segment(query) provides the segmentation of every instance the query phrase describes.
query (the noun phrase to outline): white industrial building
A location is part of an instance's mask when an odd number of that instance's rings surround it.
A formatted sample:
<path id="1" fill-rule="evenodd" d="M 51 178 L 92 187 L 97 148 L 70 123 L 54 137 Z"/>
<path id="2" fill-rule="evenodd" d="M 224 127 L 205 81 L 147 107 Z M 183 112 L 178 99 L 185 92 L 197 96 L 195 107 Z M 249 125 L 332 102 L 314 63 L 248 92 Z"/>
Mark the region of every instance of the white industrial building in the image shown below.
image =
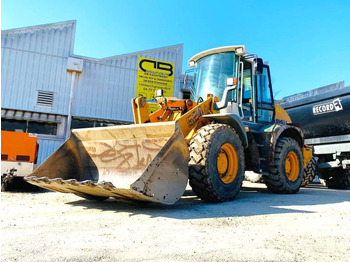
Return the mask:
<path id="1" fill-rule="evenodd" d="M 69 130 L 73 128 L 87 127 L 120 124 L 132 122 L 131 99 L 136 96 L 135 89 L 137 77 L 138 58 L 143 57 L 175 63 L 173 95 L 178 97 L 182 75 L 183 48 L 182 44 L 100 59 L 85 57 L 74 54 L 74 48 L 76 25 L 76 21 L 63 22 L 2 31 L 1 46 L 2 57 L 1 66 L 1 122 L 2 130 L 36 133 L 39 145 L 38 164 L 42 162 L 56 149 L 63 143 L 69 134 Z"/>

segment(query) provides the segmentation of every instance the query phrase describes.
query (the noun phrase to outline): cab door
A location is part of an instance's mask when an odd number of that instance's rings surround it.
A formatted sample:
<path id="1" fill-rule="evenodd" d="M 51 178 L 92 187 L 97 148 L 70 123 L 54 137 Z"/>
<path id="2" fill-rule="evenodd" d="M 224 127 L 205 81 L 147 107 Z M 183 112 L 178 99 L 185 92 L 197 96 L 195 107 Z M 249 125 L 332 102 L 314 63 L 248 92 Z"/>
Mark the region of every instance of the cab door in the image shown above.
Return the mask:
<path id="1" fill-rule="evenodd" d="M 271 82 L 269 66 L 267 65 L 263 65 L 263 69 L 261 74 L 257 74 L 255 77 L 256 97 L 256 102 L 257 107 L 256 114 L 256 122 L 265 123 L 273 123 L 275 115 L 275 109 Z"/>

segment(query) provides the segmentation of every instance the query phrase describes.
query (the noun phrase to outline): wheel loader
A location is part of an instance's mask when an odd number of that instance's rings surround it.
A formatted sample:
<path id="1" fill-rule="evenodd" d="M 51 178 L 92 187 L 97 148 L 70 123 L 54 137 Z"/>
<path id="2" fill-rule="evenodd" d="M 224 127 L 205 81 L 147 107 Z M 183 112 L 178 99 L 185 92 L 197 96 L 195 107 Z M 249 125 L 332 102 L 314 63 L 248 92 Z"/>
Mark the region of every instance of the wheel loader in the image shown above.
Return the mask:
<path id="1" fill-rule="evenodd" d="M 194 192 L 201 199 L 211 202 L 220 202 L 233 200 L 239 192 L 242 185 L 245 169 L 263 173 L 263 179 L 268 189 L 275 193 L 296 193 L 300 187 L 303 175 L 303 169 L 311 158 L 311 149 L 304 144 L 304 135 L 298 127 L 293 125 L 287 113 L 278 105 L 274 103 L 269 66 L 255 55 L 248 54 L 244 45 L 238 45 L 211 49 L 193 56 L 189 61 L 189 66 L 194 68 L 194 84 L 190 89 L 184 90 L 182 99 L 163 96 L 162 90 L 157 90 L 155 101 L 148 101 L 142 96 L 132 99 L 132 106 L 135 124 L 131 125 L 72 130 L 69 139 L 26 179 L 30 184 L 65 193 L 72 193 L 88 199 L 103 200 L 111 197 L 123 201 L 140 201 L 172 204 L 179 200 L 186 188 L 188 180 Z M 150 114 L 149 107 L 156 102 L 158 110 Z"/>

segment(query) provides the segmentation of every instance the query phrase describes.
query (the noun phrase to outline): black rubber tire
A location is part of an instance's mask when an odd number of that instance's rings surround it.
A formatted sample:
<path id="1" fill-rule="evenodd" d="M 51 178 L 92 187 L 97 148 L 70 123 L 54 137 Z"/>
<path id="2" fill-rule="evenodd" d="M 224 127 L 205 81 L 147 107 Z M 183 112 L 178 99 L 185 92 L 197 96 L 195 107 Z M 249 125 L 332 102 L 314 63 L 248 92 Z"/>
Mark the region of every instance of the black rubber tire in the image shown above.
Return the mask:
<path id="1" fill-rule="evenodd" d="M 350 170 L 345 170 L 341 168 L 335 168 L 331 169 L 328 169 L 327 176 L 324 171 L 320 180 L 321 184 L 331 189 L 345 189 L 350 186 Z"/>
<path id="2" fill-rule="evenodd" d="M 6 192 L 8 187 L 8 183 L 6 182 L 2 182 L 1 185 L 1 192 Z"/>
<path id="3" fill-rule="evenodd" d="M 6 181 L 4 181 L 7 175 L 5 172 L 1 177 L 1 192 L 6 192 L 8 189 L 8 182 Z"/>
<path id="4" fill-rule="evenodd" d="M 303 178 L 301 186 L 305 186 L 312 182 L 314 179 L 316 175 L 316 160 L 313 156 L 310 161 L 306 167 L 305 166 L 304 171 Z"/>
<path id="5" fill-rule="evenodd" d="M 298 192 L 300 188 L 302 182 L 303 176 L 303 158 L 301 150 L 299 144 L 294 139 L 287 137 L 280 137 L 277 141 L 275 150 L 274 155 L 274 165 L 269 166 L 269 172 L 263 176 L 264 183 L 270 191 L 274 193 L 291 194 Z M 299 172 L 298 176 L 295 181 L 291 181 L 287 178 L 285 170 L 285 163 L 287 155 L 292 151 L 296 154 L 299 161 Z"/>
<path id="6" fill-rule="evenodd" d="M 230 126 L 222 124 L 210 124 L 199 129 L 192 139 L 189 148 L 190 152 L 189 169 L 189 183 L 194 193 L 203 200 L 210 202 L 221 202 L 233 200 L 239 192 L 244 178 L 244 170 L 245 166 L 244 161 L 244 150 L 239 137 L 234 130 Z M 232 145 L 236 153 L 238 160 L 238 165 L 237 174 L 234 180 L 230 183 L 225 184 L 220 178 L 217 166 L 217 160 L 221 147 L 227 143 Z"/>

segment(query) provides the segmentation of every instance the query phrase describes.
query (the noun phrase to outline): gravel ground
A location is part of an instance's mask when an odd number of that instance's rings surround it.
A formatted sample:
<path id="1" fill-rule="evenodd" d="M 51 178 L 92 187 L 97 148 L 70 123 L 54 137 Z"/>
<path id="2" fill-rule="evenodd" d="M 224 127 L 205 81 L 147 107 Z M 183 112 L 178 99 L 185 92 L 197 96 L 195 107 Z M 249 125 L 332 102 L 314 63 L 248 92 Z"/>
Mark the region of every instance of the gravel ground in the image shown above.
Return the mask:
<path id="1" fill-rule="evenodd" d="M 350 261 L 350 190 L 329 190 L 316 183 L 301 189 L 299 193 L 294 195 L 279 195 L 269 193 L 264 185 L 245 182 L 241 192 L 235 201 L 217 204 L 209 204 L 199 200 L 191 191 L 187 190 L 181 200 L 171 207 L 152 204 L 145 206 L 117 202 L 112 199 L 102 202 L 92 202 L 71 194 L 63 194 L 54 192 L 30 193 L 8 192 L 1 193 L 1 261 L 17 261 L 21 262 L 32 261 L 206 261 Z"/>

